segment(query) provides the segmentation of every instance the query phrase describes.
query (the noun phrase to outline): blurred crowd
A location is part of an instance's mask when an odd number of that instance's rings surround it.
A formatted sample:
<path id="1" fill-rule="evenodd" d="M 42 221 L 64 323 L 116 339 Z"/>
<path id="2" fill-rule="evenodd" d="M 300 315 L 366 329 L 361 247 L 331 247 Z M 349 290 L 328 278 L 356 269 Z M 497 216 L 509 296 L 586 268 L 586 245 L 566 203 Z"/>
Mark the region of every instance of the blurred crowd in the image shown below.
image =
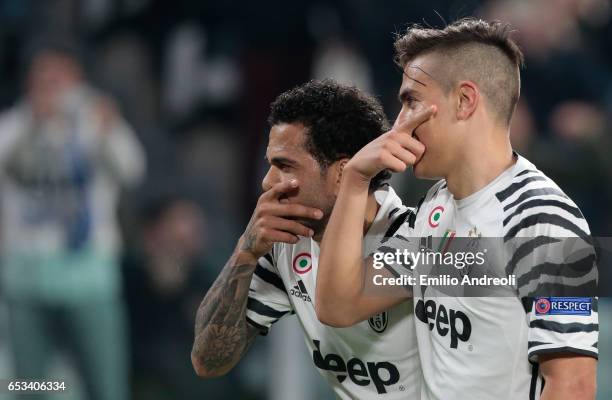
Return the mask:
<path id="1" fill-rule="evenodd" d="M 0 368 L 0 376 L 45 377 L 59 368 L 53 354 L 56 349 L 67 355 L 81 388 L 75 398 L 108 399 L 141 399 L 268 398 L 273 391 L 258 369 L 270 346 L 258 342 L 249 358 L 225 378 L 200 382 L 192 371 L 189 357 L 195 310 L 224 263 L 249 216 L 261 189 L 269 105 L 279 93 L 309 79 L 330 77 L 368 91 L 380 98 L 390 119 L 399 109 L 397 94 L 402 75 L 393 62 L 393 38 L 410 23 L 438 26 L 463 16 L 474 15 L 511 22 L 527 59 L 522 74 L 522 97 L 512 125 L 513 146 L 557 182 L 582 209 L 595 236 L 612 234 L 612 132 L 612 4 L 607 0 L 465 0 L 399 1 L 337 0 L 305 1 L 79 0 L 1 0 L 0 5 L 0 153 L 1 310 L 0 352 L 13 357 Z M 402 175 L 392 179 L 407 204 L 415 204 L 430 184 Z M 301 368 L 313 369 L 306 357 Z"/>

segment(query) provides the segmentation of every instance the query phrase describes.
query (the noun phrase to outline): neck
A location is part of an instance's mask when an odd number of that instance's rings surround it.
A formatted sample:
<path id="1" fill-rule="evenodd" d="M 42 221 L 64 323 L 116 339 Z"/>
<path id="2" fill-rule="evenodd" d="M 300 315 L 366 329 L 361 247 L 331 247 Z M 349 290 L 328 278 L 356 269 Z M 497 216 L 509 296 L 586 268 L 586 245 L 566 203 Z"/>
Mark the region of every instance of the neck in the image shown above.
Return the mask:
<path id="1" fill-rule="evenodd" d="M 457 161 L 457 166 L 448 174 L 446 178 L 448 189 L 453 195 L 455 199 L 460 200 L 476 192 L 484 187 L 491 182 L 504 171 L 515 163 L 509 138 L 507 131 L 499 129 L 491 129 L 488 133 L 473 139 L 472 143 L 466 143 L 465 147 L 466 151 Z M 482 149 L 487 149 L 484 153 Z"/>
<path id="2" fill-rule="evenodd" d="M 369 193 L 367 201 L 363 227 L 363 233 L 365 237 L 365 235 L 371 226 L 379 210 L 380 206 L 376 200 L 373 192 Z M 319 233 L 315 234 L 313 238 L 316 242 L 320 244 L 322 240 L 324 233 L 324 229 Z"/>

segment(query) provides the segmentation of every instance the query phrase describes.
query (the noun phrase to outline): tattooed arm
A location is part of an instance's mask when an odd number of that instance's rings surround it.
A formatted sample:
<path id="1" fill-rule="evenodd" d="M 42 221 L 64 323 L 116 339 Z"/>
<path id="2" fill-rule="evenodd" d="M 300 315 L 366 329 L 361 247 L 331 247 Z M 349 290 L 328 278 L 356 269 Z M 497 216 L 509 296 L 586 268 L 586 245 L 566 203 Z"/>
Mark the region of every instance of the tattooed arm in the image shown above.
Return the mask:
<path id="1" fill-rule="evenodd" d="M 195 339 L 191 355 L 193 367 L 200 377 L 216 377 L 226 374 L 238 363 L 260 331 L 246 321 L 246 310 L 250 284 L 259 258 L 271 251 L 274 242 L 297 243 L 298 236 L 313 236 L 312 230 L 293 219 L 318 219 L 322 217 L 322 211 L 296 204 L 282 203 L 278 199 L 284 194 L 298 188 L 298 182 L 294 180 L 276 184 L 261 196 L 251 219 L 235 250 L 219 276 L 204 298 L 197 312 L 195 328 Z"/>
<path id="2" fill-rule="evenodd" d="M 191 357 L 194 368 L 200 377 L 214 377 L 224 375 L 232 369 L 245 353 L 260 331 L 246 321 L 246 306 L 251 278 L 256 266 L 257 259 L 250 257 L 244 253 L 237 252 L 233 255 L 223 269 L 220 275 L 206 295 L 199 308 L 196 317 L 195 338 Z"/>

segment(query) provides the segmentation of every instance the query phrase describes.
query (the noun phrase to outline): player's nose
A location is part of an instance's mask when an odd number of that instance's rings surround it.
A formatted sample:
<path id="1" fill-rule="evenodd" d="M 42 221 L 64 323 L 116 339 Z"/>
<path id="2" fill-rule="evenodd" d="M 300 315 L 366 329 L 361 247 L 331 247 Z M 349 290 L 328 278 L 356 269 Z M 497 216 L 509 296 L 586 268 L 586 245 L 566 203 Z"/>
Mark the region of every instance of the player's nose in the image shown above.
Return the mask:
<path id="1" fill-rule="evenodd" d="M 265 192 L 271 189 L 273 185 L 277 183 L 278 182 L 278 178 L 277 174 L 275 174 L 273 170 L 275 168 L 271 167 L 268 171 L 262 181 L 262 190 Z"/>

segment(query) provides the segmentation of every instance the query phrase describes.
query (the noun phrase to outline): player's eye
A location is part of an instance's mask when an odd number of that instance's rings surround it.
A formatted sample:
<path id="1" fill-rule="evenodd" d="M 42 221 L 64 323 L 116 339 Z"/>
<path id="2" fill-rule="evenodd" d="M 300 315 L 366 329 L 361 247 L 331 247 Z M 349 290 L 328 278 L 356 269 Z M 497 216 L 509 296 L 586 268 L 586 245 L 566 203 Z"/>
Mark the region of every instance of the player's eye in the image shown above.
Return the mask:
<path id="1" fill-rule="evenodd" d="M 418 100 L 412 96 L 408 95 L 407 94 L 404 98 L 404 102 L 408 107 L 412 108 Z"/>
<path id="2" fill-rule="evenodd" d="M 288 171 L 292 170 L 292 166 L 288 164 L 280 163 L 277 166 L 280 170 L 284 172 L 288 172 Z"/>

